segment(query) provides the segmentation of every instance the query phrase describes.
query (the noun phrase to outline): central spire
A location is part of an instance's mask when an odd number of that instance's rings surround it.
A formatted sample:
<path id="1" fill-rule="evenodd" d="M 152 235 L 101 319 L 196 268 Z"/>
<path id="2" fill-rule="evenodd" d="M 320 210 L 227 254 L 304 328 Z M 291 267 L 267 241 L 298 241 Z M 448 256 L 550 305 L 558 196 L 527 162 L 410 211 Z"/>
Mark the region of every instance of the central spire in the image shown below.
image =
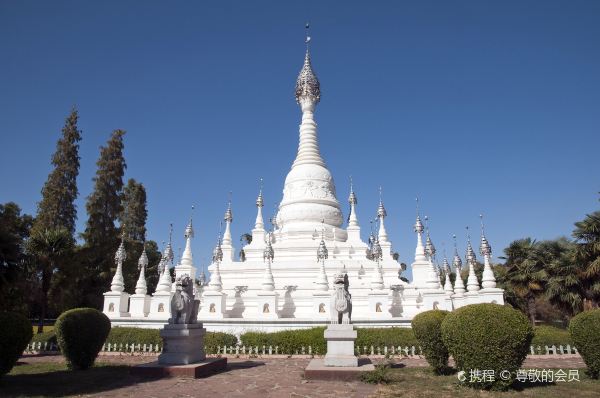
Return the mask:
<path id="1" fill-rule="evenodd" d="M 310 39 L 307 29 L 306 42 L 307 48 L 303 65 L 296 81 L 295 96 L 302 112 L 302 120 L 299 130 L 299 142 L 297 155 L 286 178 L 283 195 L 276 221 L 280 233 L 283 238 L 288 237 L 307 239 L 313 239 L 314 232 L 324 227 L 328 236 L 333 235 L 333 228 L 341 228 L 343 221 L 340 205 L 336 197 L 334 181 L 321 156 L 318 143 L 317 132 L 317 125 L 314 119 L 315 108 L 320 99 L 320 84 L 313 70 L 308 45 Z M 340 234 L 336 236 L 343 242 L 347 239 L 346 231 L 342 230 Z"/>

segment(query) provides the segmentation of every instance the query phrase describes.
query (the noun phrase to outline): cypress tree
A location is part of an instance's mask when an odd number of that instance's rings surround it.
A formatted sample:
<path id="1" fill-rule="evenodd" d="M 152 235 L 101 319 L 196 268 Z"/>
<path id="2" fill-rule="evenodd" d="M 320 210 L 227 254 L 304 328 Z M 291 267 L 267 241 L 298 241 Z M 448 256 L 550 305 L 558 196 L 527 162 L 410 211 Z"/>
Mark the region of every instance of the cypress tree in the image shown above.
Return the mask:
<path id="1" fill-rule="evenodd" d="M 131 240 L 141 242 L 145 241 L 147 215 L 146 202 L 146 192 L 145 187 L 134 179 L 129 179 L 123 191 L 123 201 L 122 199 L 123 210 L 120 216 L 120 221 L 125 230 L 125 236 Z"/>
<path id="2" fill-rule="evenodd" d="M 121 200 L 123 185 L 123 178 L 126 167 L 126 163 L 123 154 L 123 137 L 125 133 L 123 130 L 115 130 L 105 146 L 100 148 L 100 156 L 97 162 L 97 171 L 94 179 L 94 191 L 88 196 L 86 206 L 88 217 L 85 230 L 82 234 L 86 246 L 81 251 L 81 257 L 87 270 L 79 284 L 85 287 L 86 295 L 80 304 L 99 308 L 102 304 L 102 293 L 106 290 L 115 267 L 114 256 L 119 240 L 119 230 L 115 224 L 123 210 Z"/>
<path id="3" fill-rule="evenodd" d="M 139 273 L 137 265 L 140 254 L 141 255 L 145 239 L 146 229 L 145 223 L 147 218 L 146 199 L 146 192 L 143 184 L 139 183 L 134 179 L 129 179 L 127 185 L 123 188 L 122 202 L 123 210 L 120 216 L 120 221 L 121 225 L 124 230 L 125 241 L 125 245 L 128 255 L 123 266 L 123 271 L 126 289 L 131 289 L 135 286 Z"/>
<path id="4" fill-rule="evenodd" d="M 94 183 L 94 192 L 87 198 L 86 209 L 89 217 L 83 235 L 87 247 L 102 248 L 109 248 L 117 243 L 119 232 L 114 222 L 119 218 L 122 212 L 121 198 L 123 186 L 123 178 L 126 167 L 126 163 L 123 154 L 123 137 L 125 133 L 123 130 L 115 130 L 108 141 L 106 146 L 100 148 L 100 156 L 97 162 L 97 170 L 96 175 L 93 179 Z M 106 254 L 111 259 L 114 253 L 110 252 Z"/>
<path id="5" fill-rule="evenodd" d="M 81 132 L 77 129 L 78 115 L 77 109 L 73 108 L 70 114 L 66 119 L 62 132 L 62 136 L 58 141 L 51 162 L 54 168 L 48 176 L 47 180 L 42 190 L 42 199 L 38 204 L 38 212 L 33 227 L 33 232 L 45 230 L 66 229 L 72 236 L 75 231 L 75 224 L 77 217 L 77 211 L 75 201 L 78 195 L 77 180 L 80 165 L 79 148 L 79 142 L 81 138 Z"/>

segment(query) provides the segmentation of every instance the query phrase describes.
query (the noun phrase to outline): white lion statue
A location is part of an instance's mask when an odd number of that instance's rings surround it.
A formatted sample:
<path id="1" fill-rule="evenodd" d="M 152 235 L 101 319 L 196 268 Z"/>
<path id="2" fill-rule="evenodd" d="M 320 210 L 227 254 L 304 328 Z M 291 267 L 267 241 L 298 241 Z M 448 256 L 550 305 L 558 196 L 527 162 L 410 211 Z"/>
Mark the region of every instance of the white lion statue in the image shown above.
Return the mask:
<path id="1" fill-rule="evenodd" d="M 352 308 L 351 295 L 348 289 L 349 284 L 347 274 L 343 273 L 337 273 L 334 278 L 334 293 L 331 308 L 332 317 L 331 322 L 333 324 L 351 324 L 351 319 Z"/>

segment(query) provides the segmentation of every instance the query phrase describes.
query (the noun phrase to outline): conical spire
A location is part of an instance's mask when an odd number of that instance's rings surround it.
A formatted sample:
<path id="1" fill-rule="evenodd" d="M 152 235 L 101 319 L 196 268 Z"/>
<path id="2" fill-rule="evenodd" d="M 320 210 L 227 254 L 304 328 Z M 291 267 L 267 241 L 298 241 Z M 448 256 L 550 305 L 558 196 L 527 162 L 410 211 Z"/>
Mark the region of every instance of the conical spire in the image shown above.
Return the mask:
<path id="1" fill-rule="evenodd" d="M 484 226 L 483 221 L 483 215 L 480 215 L 481 223 L 481 239 L 480 252 L 484 259 L 484 268 L 482 278 L 482 287 L 485 289 L 496 288 L 496 279 L 494 275 L 493 271 L 491 267 L 491 258 L 492 250 L 491 246 L 487 240 L 485 236 Z"/>
<path id="2" fill-rule="evenodd" d="M 382 194 L 382 188 L 380 185 L 379 190 L 379 204 L 377 212 L 377 216 L 379 223 L 379 227 L 378 238 L 379 242 L 384 243 L 388 243 L 388 238 L 387 233 L 385 227 L 384 220 L 387 215 L 387 213 L 383 203 Z"/>
<path id="3" fill-rule="evenodd" d="M 478 291 L 480 288 L 475 272 L 476 256 L 471 244 L 470 238 L 469 227 L 466 227 L 467 231 L 467 246 L 466 257 L 467 263 L 469 267 L 469 275 L 467 281 L 467 291 L 472 292 Z"/>
<path id="4" fill-rule="evenodd" d="M 191 247 L 191 241 L 194 236 L 193 223 L 193 216 L 194 206 L 192 206 L 192 214 L 188 223 L 185 229 L 184 236 L 186 242 L 185 247 L 183 254 L 181 258 L 180 265 L 186 267 L 193 267 L 193 257 Z"/>
<path id="5" fill-rule="evenodd" d="M 221 237 L 219 233 L 218 241 L 213 251 L 212 260 L 215 266 L 214 270 L 211 274 L 209 285 L 210 290 L 219 292 L 222 291 L 222 282 L 220 272 L 220 264 L 223 259 L 223 253 L 221 245 Z"/>
<path id="6" fill-rule="evenodd" d="M 356 195 L 353 189 L 353 183 L 352 176 L 350 176 L 350 192 L 349 196 L 348 201 L 350 205 L 350 210 L 348 218 L 348 229 L 347 227 L 348 235 L 348 241 L 353 242 L 357 242 L 361 241 L 360 236 L 360 229 L 358 220 L 356 212 L 356 207 L 358 200 Z"/>
<path id="7" fill-rule="evenodd" d="M 228 261 L 232 261 L 234 257 L 234 253 L 232 237 L 231 232 L 231 225 L 233 221 L 233 215 L 231 205 L 231 200 L 232 192 L 229 192 L 229 198 L 228 202 L 227 209 L 224 216 L 225 226 L 225 230 L 223 234 L 222 243 L 223 250 L 224 254 L 224 258 Z"/>
<path id="8" fill-rule="evenodd" d="M 298 103 L 301 104 L 302 100 L 308 100 L 316 105 L 320 100 L 320 84 L 318 79 L 312 68 L 309 47 L 309 43 L 311 39 L 308 33 L 309 25 L 306 23 L 306 52 L 303 66 L 297 78 L 295 90 L 295 96 Z"/>
<path id="9" fill-rule="evenodd" d="M 357 197 L 354 191 L 353 190 L 353 183 L 352 176 L 350 176 L 350 192 L 349 196 L 348 201 L 351 206 L 356 206 L 358 202 L 357 199 Z"/>
<path id="10" fill-rule="evenodd" d="M 444 291 L 449 294 L 453 294 L 453 289 L 450 278 L 451 269 L 446 256 L 444 252 L 444 255 L 443 265 L 445 276 Z"/>
<path id="11" fill-rule="evenodd" d="M 145 241 L 144 243 L 142 252 L 138 261 L 138 265 L 139 275 L 138 280 L 136 284 L 135 290 L 135 294 L 146 295 L 147 291 L 147 285 L 145 275 L 145 271 L 149 263 L 145 247 Z"/>
<path id="12" fill-rule="evenodd" d="M 263 252 L 263 260 L 266 264 L 265 273 L 263 278 L 262 287 L 262 291 L 274 291 L 275 289 L 274 280 L 271 267 L 271 264 L 274 258 L 274 251 L 271 243 L 272 237 L 271 232 L 267 236 L 265 244 L 265 248 Z"/>
<path id="13" fill-rule="evenodd" d="M 485 236 L 484 225 L 483 220 L 483 216 L 484 215 L 480 214 L 481 226 L 481 237 L 480 248 L 480 253 L 483 257 L 491 255 L 492 251 L 491 245 L 490 245 Z"/>
<path id="14" fill-rule="evenodd" d="M 124 292 L 124 279 L 122 271 L 122 267 L 123 263 L 127 257 L 124 244 L 124 232 L 122 235 L 120 244 L 115 254 L 115 261 L 117 265 L 116 271 L 111 283 L 111 292 Z"/>
<path id="15" fill-rule="evenodd" d="M 425 254 L 425 249 L 423 245 L 422 238 L 422 234 L 424 230 L 424 227 L 419 214 L 419 201 L 416 197 L 416 221 L 414 226 L 414 230 L 417 235 L 417 244 L 415 252 L 415 262 L 420 261 L 427 261 Z"/>
<path id="16" fill-rule="evenodd" d="M 427 279 L 426 283 L 428 288 L 435 289 L 439 289 L 440 287 L 439 272 L 436 265 L 434 264 L 435 258 L 436 249 L 431 240 L 429 232 L 429 220 L 428 216 L 425 216 L 426 230 L 427 231 L 426 236 L 425 254 L 429 263 Z"/>
<path id="17" fill-rule="evenodd" d="M 428 218 L 429 217 L 425 216 L 426 226 L 426 237 L 425 252 L 429 259 L 429 261 L 433 261 L 434 256 L 435 258 L 436 249 L 431 240 L 430 235 L 428 222 Z"/>
<path id="18" fill-rule="evenodd" d="M 158 292 L 170 292 L 172 287 L 172 283 L 171 276 L 169 270 L 169 263 L 172 264 L 174 257 L 172 246 L 172 232 L 173 228 L 171 223 L 170 225 L 169 240 L 162 254 L 158 269 L 160 274 L 159 281 L 156 290 Z"/>
<path id="19" fill-rule="evenodd" d="M 169 263 L 172 264 L 174 260 L 174 254 L 172 246 L 172 240 L 173 224 L 170 224 L 169 239 L 168 243 L 164 251 L 164 253 L 163 257 L 165 258 L 167 265 L 167 267 Z"/>
<path id="20" fill-rule="evenodd" d="M 263 181 L 262 177 L 260 180 L 260 187 L 259 194 L 256 201 L 257 213 L 254 230 L 264 230 L 264 222 L 262 213 L 262 209 L 264 205 L 262 189 Z"/>
<path id="21" fill-rule="evenodd" d="M 453 235 L 454 245 L 454 250 L 453 265 L 455 269 L 456 275 L 454 290 L 455 294 L 461 298 L 465 291 L 464 283 L 462 279 L 461 273 L 462 269 L 462 261 L 460 256 L 458 253 L 456 239 L 456 235 Z"/>

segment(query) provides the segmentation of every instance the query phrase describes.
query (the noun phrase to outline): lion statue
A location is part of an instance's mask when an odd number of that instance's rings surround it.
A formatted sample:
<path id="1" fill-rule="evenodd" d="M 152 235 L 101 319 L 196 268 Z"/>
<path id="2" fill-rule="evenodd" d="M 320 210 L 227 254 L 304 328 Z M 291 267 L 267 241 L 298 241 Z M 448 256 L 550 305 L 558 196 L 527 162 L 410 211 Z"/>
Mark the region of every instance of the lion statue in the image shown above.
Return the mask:
<path id="1" fill-rule="evenodd" d="M 334 293 L 331 308 L 332 317 L 331 322 L 333 324 L 351 324 L 351 319 L 352 308 L 351 295 L 348 289 L 349 285 L 347 273 L 337 273 L 334 278 Z"/>
<path id="2" fill-rule="evenodd" d="M 171 317 L 168 323 L 175 324 L 190 324 L 196 322 L 198 306 L 198 301 L 194 299 L 194 293 L 193 291 L 194 287 L 191 279 L 186 273 L 176 279 L 175 283 L 176 285 L 176 289 L 171 301 Z"/>

